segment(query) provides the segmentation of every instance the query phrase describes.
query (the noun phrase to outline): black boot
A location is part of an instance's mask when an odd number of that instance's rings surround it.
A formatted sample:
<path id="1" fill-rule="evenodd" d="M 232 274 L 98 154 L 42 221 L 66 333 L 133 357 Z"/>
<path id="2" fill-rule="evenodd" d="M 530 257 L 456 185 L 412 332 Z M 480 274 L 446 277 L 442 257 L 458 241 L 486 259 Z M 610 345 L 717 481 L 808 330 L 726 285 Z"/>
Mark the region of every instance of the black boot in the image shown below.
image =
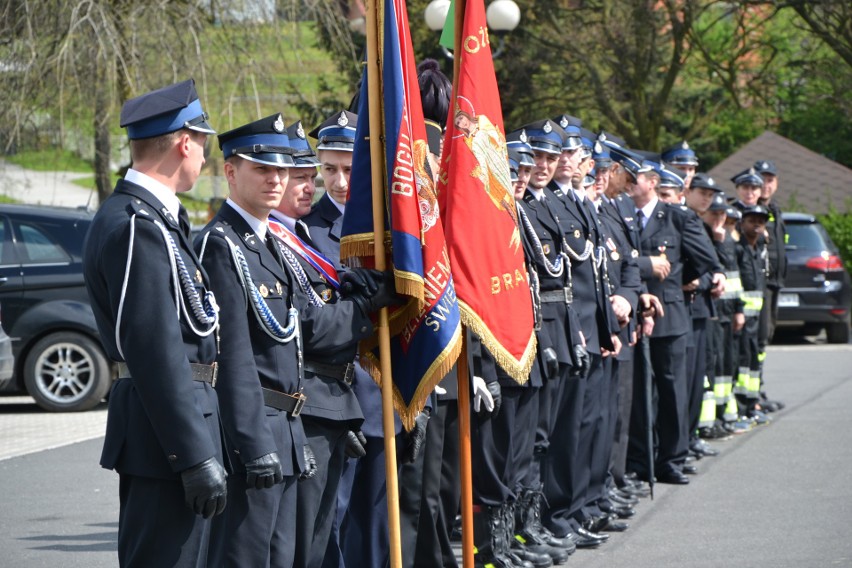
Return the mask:
<path id="1" fill-rule="evenodd" d="M 568 560 L 569 554 L 565 549 L 548 544 L 542 534 L 531 530 L 526 530 L 524 521 L 531 516 L 528 511 L 522 510 L 526 507 L 528 510 L 528 502 L 522 500 L 519 504 L 511 503 L 507 505 L 515 522 L 515 529 L 513 533 L 513 546 L 519 544 L 528 550 L 532 552 L 548 556 L 552 560 L 553 564 L 562 564 Z M 520 511 L 519 515 L 515 515 L 515 510 Z M 517 521 L 520 516 L 521 522 Z"/>
<path id="2" fill-rule="evenodd" d="M 576 547 L 571 539 L 557 537 L 544 526 L 541 521 L 541 510 L 543 498 L 543 492 L 539 489 L 524 489 L 521 493 L 521 500 L 518 508 L 519 514 L 519 519 L 517 519 L 521 526 L 522 534 L 537 535 L 540 540 L 546 544 L 563 550 L 569 555 L 575 553 Z"/>
<path id="3" fill-rule="evenodd" d="M 503 535 L 505 531 L 505 523 L 502 517 L 502 511 L 500 507 L 490 507 L 482 506 L 480 511 L 474 511 L 474 541 L 476 548 L 474 559 L 476 568 L 516 568 L 514 563 L 507 557 L 508 548 Z"/>
<path id="4" fill-rule="evenodd" d="M 553 561 L 548 555 L 535 552 L 514 538 L 514 509 L 505 503 L 502 506 L 502 512 L 505 524 L 505 532 L 509 550 L 509 557 L 517 566 L 528 566 L 534 568 L 548 568 L 553 565 Z"/>

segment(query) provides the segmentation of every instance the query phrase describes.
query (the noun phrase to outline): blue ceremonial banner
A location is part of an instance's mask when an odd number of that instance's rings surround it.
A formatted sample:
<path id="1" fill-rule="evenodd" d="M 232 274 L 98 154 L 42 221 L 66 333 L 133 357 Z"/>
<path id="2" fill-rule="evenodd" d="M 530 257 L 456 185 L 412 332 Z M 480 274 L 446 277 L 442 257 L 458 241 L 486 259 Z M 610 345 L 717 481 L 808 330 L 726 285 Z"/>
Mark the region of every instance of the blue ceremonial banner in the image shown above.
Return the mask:
<path id="1" fill-rule="evenodd" d="M 428 166 L 428 146 L 406 9 L 404 0 L 387 0 L 385 4 L 381 85 L 386 164 L 372 164 L 370 156 L 368 85 L 366 69 L 362 79 L 349 199 L 344 214 L 341 244 L 341 258 L 365 266 L 374 266 L 372 203 L 372 167 L 383 167 L 385 224 L 390 229 L 385 238 L 390 240 L 389 253 L 398 292 L 410 298 L 406 305 L 391 312 L 390 319 L 394 405 L 405 427 L 410 430 L 435 386 L 453 366 L 461 350 L 461 331 L 460 316 L 438 204 L 433 175 Z M 375 343 L 362 344 L 363 364 L 377 381 L 381 380 Z"/>

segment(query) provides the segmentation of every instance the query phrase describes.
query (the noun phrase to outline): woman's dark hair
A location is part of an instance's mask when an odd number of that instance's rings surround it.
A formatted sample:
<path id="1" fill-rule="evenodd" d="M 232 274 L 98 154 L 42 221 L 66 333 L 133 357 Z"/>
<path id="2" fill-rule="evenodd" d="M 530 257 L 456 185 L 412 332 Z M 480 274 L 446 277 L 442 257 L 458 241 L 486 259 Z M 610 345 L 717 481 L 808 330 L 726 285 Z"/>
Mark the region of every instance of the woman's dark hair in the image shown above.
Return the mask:
<path id="1" fill-rule="evenodd" d="M 425 59 L 417 67 L 418 80 L 421 96 L 424 118 L 438 123 L 441 127 L 445 129 L 450 106 L 450 100 L 452 89 L 452 83 L 441 70 L 438 62 L 433 59 Z"/>

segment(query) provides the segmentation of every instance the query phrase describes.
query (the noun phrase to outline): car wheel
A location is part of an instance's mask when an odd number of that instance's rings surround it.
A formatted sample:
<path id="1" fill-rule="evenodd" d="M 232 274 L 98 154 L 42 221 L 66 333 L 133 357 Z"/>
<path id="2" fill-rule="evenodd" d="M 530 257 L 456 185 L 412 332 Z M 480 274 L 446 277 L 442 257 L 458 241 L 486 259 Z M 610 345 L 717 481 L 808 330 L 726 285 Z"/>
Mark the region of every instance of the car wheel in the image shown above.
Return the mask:
<path id="1" fill-rule="evenodd" d="M 110 388 L 111 378 L 109 366 L 103 351 L 96 342 L 84 335 L 74 332 L 58 332 L 46 336 L 33 345 L 26 358 L 24 365 L 24 380 L 27 391 L 36 401 L 39 406 L 49 411 L 81 411 L 93 408 L 104 398 Z"/>
<path id="2" fill-rule="evenodd" d="M 850 335 L 850 327 L 848 321 L 837 323 L 826 325 L 826 332 L 827 342 L 833 344 L 845 344 L 849 343 Z"/>

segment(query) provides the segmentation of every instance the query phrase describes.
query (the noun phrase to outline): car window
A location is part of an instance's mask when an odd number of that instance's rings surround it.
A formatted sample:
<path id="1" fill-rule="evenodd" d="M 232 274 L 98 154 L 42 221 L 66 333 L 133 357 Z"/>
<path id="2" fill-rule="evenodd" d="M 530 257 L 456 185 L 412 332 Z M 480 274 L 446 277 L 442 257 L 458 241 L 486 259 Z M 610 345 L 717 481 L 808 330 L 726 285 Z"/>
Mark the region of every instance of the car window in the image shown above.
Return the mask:
<path id="1" fill-rule="evenodd" d="M 797 250 L 796 249 L 821 251 L 831 249 L 828 243 L 828 238 L 822 226 L 814 223 L 787 223 L 786 228 L 788 236 L 787 249 Z"/>
<path id="2" fill-rule="evenodd" d="M 19 226 L 21 237 L 21 243 L 25 255 L 24 264 L 40 264 L 51 263 L 70 262 L 71 258 L 59 244 L 53 241 L 49 235 L 36 226 L 22 223 Z"/>

